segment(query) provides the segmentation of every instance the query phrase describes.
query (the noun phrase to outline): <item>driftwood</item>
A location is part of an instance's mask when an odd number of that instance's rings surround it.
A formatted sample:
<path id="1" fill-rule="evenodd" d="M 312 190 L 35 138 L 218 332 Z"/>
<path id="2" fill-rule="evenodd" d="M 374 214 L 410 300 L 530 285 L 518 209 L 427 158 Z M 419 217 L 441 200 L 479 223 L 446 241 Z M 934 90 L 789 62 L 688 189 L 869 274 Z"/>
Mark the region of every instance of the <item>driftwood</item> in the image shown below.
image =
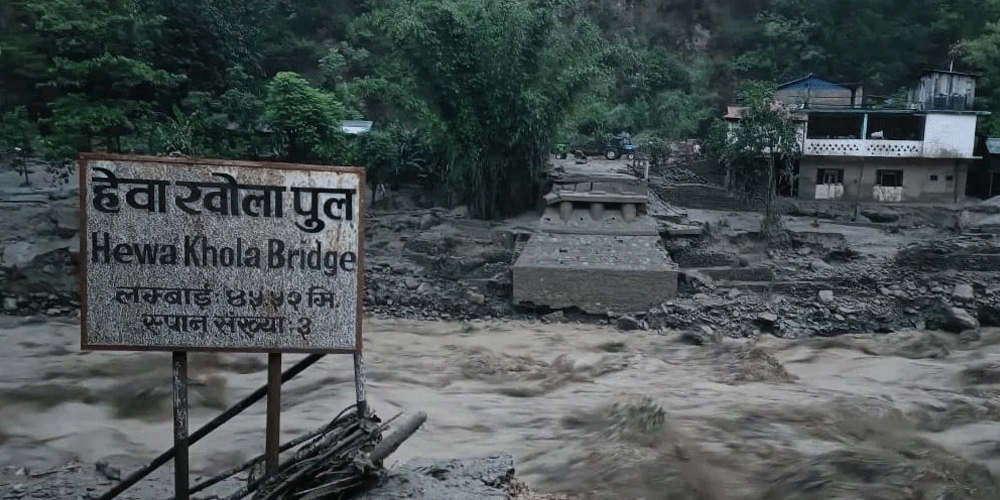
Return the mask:
<path id="1" fill-rule="evenodd" d="M 399 429 L 382 440 L 382 433 L 395 418 L 383 423 L 371 413 L 360 419 L 354 406 L 345 410 L 322 428 L 302 436 L 282 446 L 281 450 L 286 451 L 299 446 L 294 455 L 280 465 L 277 473 L 271 477 L 250 478 L 247 485 L 224 500 L 241 500 L 253 495 L 252 500 L 316 500 L 332 498 L 342 498 L 352 490 L 372 482 L 380 476 L 382 461 L 417 430 L 426 419 L 426 414 L 420 412 L 403 422 Z M 244 464 L 194 486 L 189 492 L 200 491 L 233 475 L 259 466 L 264 456 L 258 456 Z"/>

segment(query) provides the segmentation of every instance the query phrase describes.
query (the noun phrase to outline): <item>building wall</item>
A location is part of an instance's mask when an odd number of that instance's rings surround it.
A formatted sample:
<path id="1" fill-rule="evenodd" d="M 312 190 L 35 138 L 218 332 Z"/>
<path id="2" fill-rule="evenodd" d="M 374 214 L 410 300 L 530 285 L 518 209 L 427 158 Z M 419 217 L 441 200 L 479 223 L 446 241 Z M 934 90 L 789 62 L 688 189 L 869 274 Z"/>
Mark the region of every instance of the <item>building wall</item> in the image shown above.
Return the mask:
<path id="1" fill-rule="evenodd" d="M 928 157 L 953 158 L 973 158 L 977 115 L 973 114 L 928 113 L 926 117 L 924 137 L 923 156 Z"/>
<path id="2" fill-rule="evenodd" d="M 973 109 L 976 81 L 974 76 L 945 72 L 930 72 L 921 77 L 916 90 L 916 101 L 923 103 L 930 102 L 936 95 L 959 95 L 966 96 L 966 109 Z"/>
<path id="3" fill-rule="evenodd" d="M 860 188 L 860 201 L 907 202 L 928 202 L 947 203 L 964 201 L 967 175 L 967 163 L 961 160 L 949 159 L 921 159 L 867 158 L 851 157 L 804 157 L 800 162 L 800 168 L 798 198 L 809 200 L 817 199 L 818 190 L 821 199 L 829 199 L 828 194 L 840 195 L 839 200 L 852 201 L 857 200 Z M 825 185 L 817 185 L 817 169 L 843 169 L 843 185 L 830 188 Z M 876 188 L 879 170 L 901 170 L 903 174 L 901 188 Z"/>
<path id="4" fill-rule="evenodd" d="M 844 88 L 822 88 L 820 89 L 797 86 L 780 89 L 775 92 L 774 98 L 786 104 L 795 105 L 806 103 L 812 108 L 835 107 L 851 107 L 852 105 L 850 89 Z"/>

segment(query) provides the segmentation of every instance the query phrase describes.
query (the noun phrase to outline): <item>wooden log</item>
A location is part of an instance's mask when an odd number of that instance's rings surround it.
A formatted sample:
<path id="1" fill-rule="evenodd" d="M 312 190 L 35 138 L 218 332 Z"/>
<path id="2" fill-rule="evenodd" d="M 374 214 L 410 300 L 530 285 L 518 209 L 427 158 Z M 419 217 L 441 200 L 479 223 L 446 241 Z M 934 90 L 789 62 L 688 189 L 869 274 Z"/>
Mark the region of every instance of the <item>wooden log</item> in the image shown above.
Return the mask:
<path id="1" fill-rule="evenodd" d="M 400 427 L 381 442 L 377 444 L 372 452 L 371 457 L 373 463 L 380 463 L 393 452 L 398 449 L 403 442 L 414 434 L 419 427 L 425 422 L 427 417 L 426 413 L 421 411 L 404 422 Z"/>

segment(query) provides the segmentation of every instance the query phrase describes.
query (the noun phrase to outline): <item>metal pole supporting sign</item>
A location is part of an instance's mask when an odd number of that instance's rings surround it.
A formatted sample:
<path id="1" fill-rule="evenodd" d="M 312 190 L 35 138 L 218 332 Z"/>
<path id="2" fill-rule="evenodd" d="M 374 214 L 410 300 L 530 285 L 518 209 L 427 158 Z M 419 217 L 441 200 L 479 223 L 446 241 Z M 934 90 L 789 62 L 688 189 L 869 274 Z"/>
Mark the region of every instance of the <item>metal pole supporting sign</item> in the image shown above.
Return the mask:
<path id="1" fill-rule="evenodd" d="M 265 449 L 266 475 L 272 475 L 278 473 L 280 446 L 280 413 L 281 369 L 282 357 L 281 353 L 268 353 L 268 363 L 266 423 L 266 438 Z"/>
<path id="2" fill-rule="evenodd" d="M 175 500 L 188 500 L 189 471 L 188 426 L 187 370 L 188 364 L 187 353 L 183 351 L 175 351 L 172 356 L 173 374 L 173 409 L 174 443 Z"/>
<path id="3" fill-rule="evenodd" d="M 363 361 L 362 351 L 359 345 L 353 354 L 356 395 L 357 407 L 357 411 L 360 419 L 367 419 L 367 413 L 366 382 Z"/>

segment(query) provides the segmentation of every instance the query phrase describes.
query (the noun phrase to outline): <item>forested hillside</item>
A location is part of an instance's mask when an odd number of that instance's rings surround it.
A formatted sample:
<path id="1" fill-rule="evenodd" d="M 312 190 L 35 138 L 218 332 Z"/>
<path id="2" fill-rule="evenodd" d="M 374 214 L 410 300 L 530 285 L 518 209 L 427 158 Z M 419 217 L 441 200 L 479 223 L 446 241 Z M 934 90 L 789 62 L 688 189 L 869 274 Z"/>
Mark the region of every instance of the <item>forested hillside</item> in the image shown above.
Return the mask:
<path id="1" fill-rule="evenodd" d="M 779 81 L 812 72 L 833 80 L 865 83 L 868 95 L 889 95 L 914 83 L 922 68 L 947 66 L 980 72 L 977 107 L 1000 112 L 1000 0 L 323 0 L 10 0 L 0 3 L 0 145 L 7 154 L 16 146 L 30 154 L 57 160 L 89 150 L 362 164 L 377 181 L 414 180 L 449 185 L 472 202 L 472 211 L 481 216 L 501 215 L 531 203 L 530 182 L 555 144 L 590 140 L 625 129 L 645 140 L 702 137 L 742 79 Z M 340 131 L 340 119 L 374 120 L 373 133 L 349 138 Z M 1000 134 L 1000 115 L 982 121 L 983 133 Z"/>

